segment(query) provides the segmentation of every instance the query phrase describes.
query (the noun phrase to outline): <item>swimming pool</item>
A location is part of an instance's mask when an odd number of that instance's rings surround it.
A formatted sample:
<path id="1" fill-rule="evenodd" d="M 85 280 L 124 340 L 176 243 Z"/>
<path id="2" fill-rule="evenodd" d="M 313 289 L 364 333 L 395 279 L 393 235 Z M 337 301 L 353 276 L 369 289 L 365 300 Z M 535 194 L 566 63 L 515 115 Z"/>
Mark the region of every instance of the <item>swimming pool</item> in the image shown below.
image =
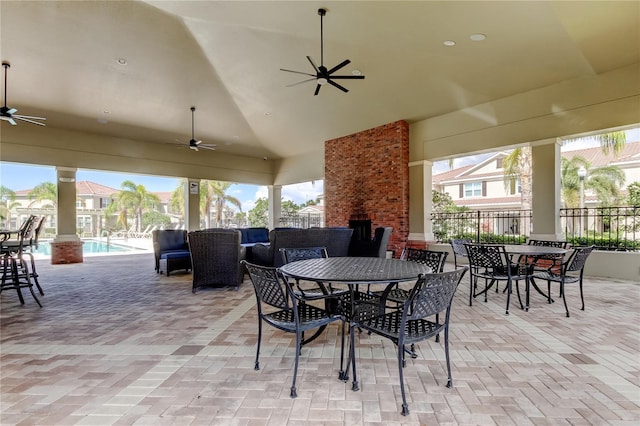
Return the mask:
<path id="1" fill-rule="evenodd" d="M 97 254 L 133 252 L 143 252 L 144 250 L 135 247 L 111 243 L 107 244 L 106 242 L 95 240 L 83 240 L 83 254 Z M 40 242 L 38 249 L 33 252 L 46 256 L 51 256 L 51 247 L 50 242 Z"/>

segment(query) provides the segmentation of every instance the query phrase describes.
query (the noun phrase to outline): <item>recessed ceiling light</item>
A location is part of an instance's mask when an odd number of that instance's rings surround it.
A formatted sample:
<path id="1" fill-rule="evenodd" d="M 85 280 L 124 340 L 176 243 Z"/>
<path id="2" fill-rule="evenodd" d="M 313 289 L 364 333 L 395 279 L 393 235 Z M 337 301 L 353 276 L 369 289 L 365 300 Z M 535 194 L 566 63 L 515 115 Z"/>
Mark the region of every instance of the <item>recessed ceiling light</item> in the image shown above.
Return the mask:
<path id="1" fill-rule="evenodd" d="M 361 71 L 356 69 L 357 70 L 353 70 L 352 73 L 352 75 L 359 76 L 362 74 Z"/>
<path id="2" fill-rule="evenodd" d="M 125 65 L 127 64 L 127 60 L 123 58 L 118 58 L 117 61 L 117 63 L 121 65 Z"/>
<path id="3" fill-rule="evenodd" d="M 110 114 L 110 111 L 108 110 L 103 110 L 103 113 L 106 114 Z"/>
<path id="4" fill-rule="evenodd" d="M 267 112 L 264 113 L 265 116 L 270 116 L 271 114 L 271 113 L 267 111 Z"/>
<path id="5" fill-rule="evenodd" d="M 479 33 L 475 34 L 470 35 L 470 39 L 474 41 L 483 41 L 486 39 L 486 35 Z"/>
<path id="6" fill-rule="evenodd" d="M 446 46 L 453 46 L 457 43 L 455 41 L 451 40 L 446 40 L 442 43 Z"/>

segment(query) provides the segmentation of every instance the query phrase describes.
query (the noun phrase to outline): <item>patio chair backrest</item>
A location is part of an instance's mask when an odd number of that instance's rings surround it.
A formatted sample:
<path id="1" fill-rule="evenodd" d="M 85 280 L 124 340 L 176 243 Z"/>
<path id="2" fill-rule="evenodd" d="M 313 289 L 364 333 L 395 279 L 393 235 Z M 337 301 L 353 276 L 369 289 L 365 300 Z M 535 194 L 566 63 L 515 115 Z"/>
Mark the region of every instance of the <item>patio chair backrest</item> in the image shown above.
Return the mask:
<path id="1" fill-rule="evenodd" d="M 289 299 L 286 288 L 287 284 L 281 277 L 276 267 L 265 267 L 251 264 L 243 260 L 241 262 L 246 268 L 253 284 L 256 296 L 259 315 L 262 314 L 262 305 L 263 303 L 278 309 L 286 309 L 290 308 Z"/>
<path id="2" fill-rule="evenodd" d="M 527 242 L 528 245 L 540 246 L 551 247 L 561 248 L 565 249 L 568 248 L 569 244 L 567 241 L 542 240 L 540 240 L 530 239 Z"/>
<path id="3" fill-rule="evenodd" d="M 504 246 L 498 245 L 492 245 L 468 243 L 465 245 L 469 259 L 469 264 L 474 268 L 484 268 L 494 270 L 498 270 L 506 268 L 508 263 L 507 255 Z"/>
<path id="4" fill-rule="evenodd" d="M 405 248 L 402 253 L 401 258 L 403 260 L 419 263 L 430 267 L 433 273 L 443 272 L 445 262 L 449 252 L 439 251 L 434 251 L 425 249 L 409 248 Z"/>
<path id="5" fill-rule="evenodd" d="M 280 248 L 280 252 L 282 256 L 283 262 L 285 264 L 297 261 L 320 258 L 327 258 L 328 254 L 326 248 L 327 247 L 310 247 L 306 248 Z"/>
<path id="6" fill-rule="evenodd" d="M 588 246 L 584 247 L 575 247 L 573 252 L 568 260 L 566 265 L 565 272 L 569 272 L 582 271 L 586 263 L 587 259 L 595 248 L 595 246 Z"/>
<path id="7" fill-rule="evenodd" d="M 454 256 L 458 256 L 467 257 L 467 252 L 465 246 L 465 244 L 469 243 L 473 243 L 473 240 L 469 239 L 451 239 L 450 242 L 454 255 Z"/>
<path id="8" fill-rule="evenodd" d="M 432 316 L 447 310 L 447 317 L 444 322 L 448 322 L 448 313 L 455 293 L 459 283 L 469 267 L 462 267 L 453 271 L 422 275 L 411 290 L 409 297 L 404 304 L 402 322 L 409 321 Z"/>

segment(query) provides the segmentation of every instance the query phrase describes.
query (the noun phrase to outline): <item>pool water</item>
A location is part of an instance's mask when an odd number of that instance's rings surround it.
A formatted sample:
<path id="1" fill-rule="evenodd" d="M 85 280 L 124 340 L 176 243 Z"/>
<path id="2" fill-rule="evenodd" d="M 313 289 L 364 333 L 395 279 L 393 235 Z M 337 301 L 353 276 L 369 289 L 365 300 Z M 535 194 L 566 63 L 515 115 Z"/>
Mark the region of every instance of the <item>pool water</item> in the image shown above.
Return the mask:
<path id="1" fill-rule="evenodd" d="M 95 240 L 83 240 L 83 254 L 110 253 L 117 253 L 141 251 L 143 250 L 129 246 L 104 242 Z M 38 249 L 33 252 L 47 256 L 51 256 L 51 247 L 50 242 L 40 242 Z"/>

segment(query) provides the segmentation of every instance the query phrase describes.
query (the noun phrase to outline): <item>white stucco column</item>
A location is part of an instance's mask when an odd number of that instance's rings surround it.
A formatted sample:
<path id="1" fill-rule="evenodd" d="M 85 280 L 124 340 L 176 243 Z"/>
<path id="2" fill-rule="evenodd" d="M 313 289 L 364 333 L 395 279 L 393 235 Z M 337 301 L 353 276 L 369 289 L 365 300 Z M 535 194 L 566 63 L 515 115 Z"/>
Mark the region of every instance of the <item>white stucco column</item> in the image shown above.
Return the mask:
<path id="1" fill-rule="evenodd" d="M 185 192 L 185 228 L 189 231 L 194 231 L 200 229 L 200 180 L 188 178 L 185 183 L 184 194 Z"/>
<path id="2" fill-rule="evenodd" d="M 57 177 L 57 235 L 54 241 L 80 241 L 76 227 L 76 168 L 56 167 Z"/>
<path id="3" fill-rule="evenodd" d="M 76 204 L 76 168 L 57 167 L 57 235 L 51 243 L 51 263 L 56 264 L 79 263 L 83 263 L 83 243 L 77 233 Z"/>
<path id="4" fill-rule="evenodd" d="M 422 160 L 409 163 L 410 201 L 410 210 L 409 214 L 410 230 L 408 239 L 412 241 L 434 241 L 433 227 L 431 219 L 431 215 L 433 210 L 432 191 L 432 174 L 433 162 Z"/>
<path id="5" fill-rule="evenodd" d="M 556 240 L 562 240 L 563 238 L 559 213 L 561 206 L 561 141 L 554 138 L 532 144 L 532 220 L 531 239 Z"/>
<path id="6" fill-rule="evenodd" d="M 268 185 L 268 228 L 273 229 L 279 226 L 281 214 L 281 194 L 282 186 L 278 185 Z"/>

